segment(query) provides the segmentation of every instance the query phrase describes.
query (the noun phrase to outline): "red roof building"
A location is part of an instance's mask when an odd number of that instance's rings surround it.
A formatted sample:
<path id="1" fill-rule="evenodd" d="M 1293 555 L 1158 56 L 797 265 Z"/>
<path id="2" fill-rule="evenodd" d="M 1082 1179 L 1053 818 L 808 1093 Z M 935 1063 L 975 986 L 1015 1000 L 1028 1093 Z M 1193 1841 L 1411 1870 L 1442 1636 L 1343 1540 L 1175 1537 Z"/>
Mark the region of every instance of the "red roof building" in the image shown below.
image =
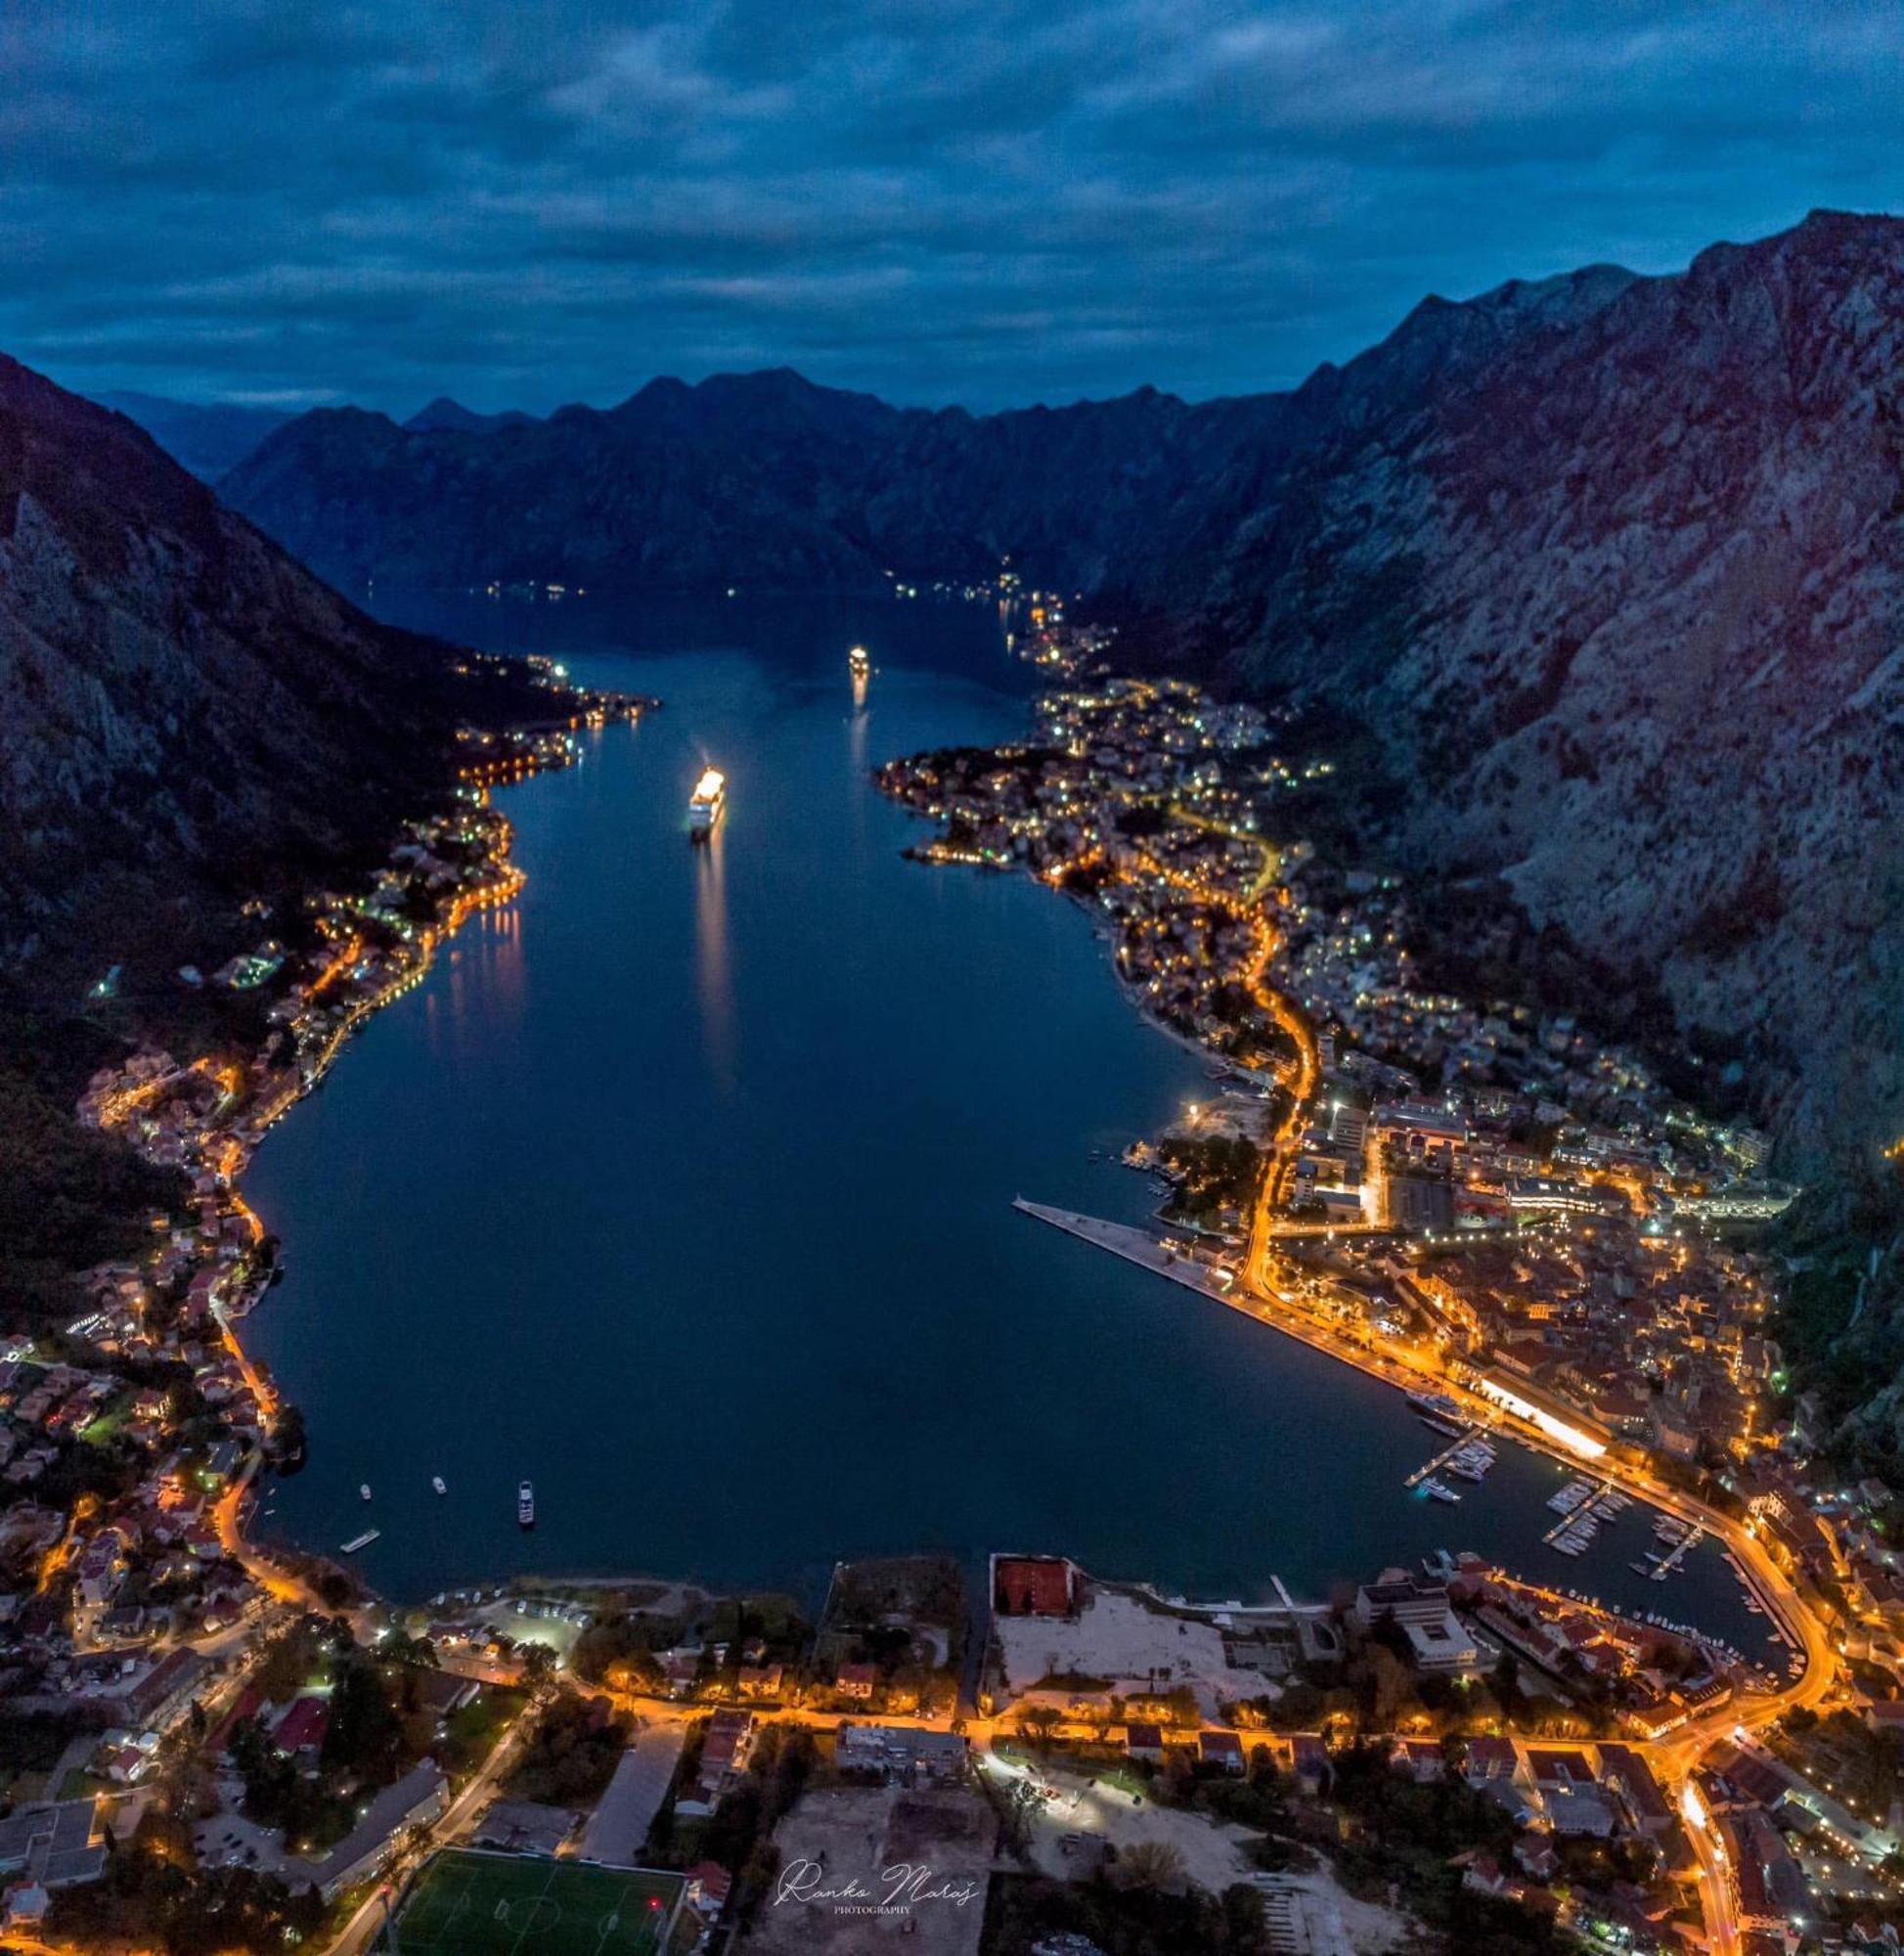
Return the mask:
<path id="1" fill-rule="evenodd" d="M 273 1736 L 279 1752 L 291 1756 L 321 1748 L 328 1732 L 329 1711 L 324 1700 L 305 1695 L 295 1701 L 281 1719 Z"/>
<path id="2" fill-rule="evenodd" d="M 1603 1779 L 1621 1799 L 1633 1827 L 1653 1838 L 1660 1838 L 1670 1830 L 1674 1815 L 1650 1767 L 1640 1756 L 1623 1744 L 1603 1743 L 1598 1747 L 1599 1762 Z"/>
<path id="3" fill-rule="evenodd" d="M 1126 1751 L 1131 1756 L 1151 1758 L 1161 1762 L 1165 1754 L 1165 1742 L 1161 1728 L 1154 1723 L 1132 1722 L 1127 1726 Z"/>
<path id="4" fill-rule="evenodd" d="M 711 1919 L 718 1916 L 728 1899 L 731 1890 L 731 1875 L 718 1863 L 710 1860 L 696 1864 L 686 1871 L 688 1905 L 705 1917 Z"/>
<path id="5" fill-rule="evenodd" d="M 1520 1761 L 1513 1742 L 1507 1738 L 1483 1735 L 1468 1739 L 1466 1747 L 1465 1774 L 1471 1785 L 1493 1779 L 1513 1780 L 1520 1773 Z"/>
<path id="6" fill-rule="evenodd" d="M 229 1743 L 234 1729 L 241 1720 L 254 1716 L 263 1705 L 262 1693 L 254 1686 L 246 1685 L 231 1710 L 221 1721 L 206 1744 L 205 1750 L 207 1756 L 214 1759 L 222 1755 Z"/>
<path id="7" fill-rule="evenodd" d="M 1205 1764 L 1218 1765 L 1230 1773 L 1241 1775 L 1245 1770 L 1246 1763 L 1242 1744 L 1236 1732 L 1225 1730 L 1206 1730 L 1199 1734 L 1200 1760 Z"/>
<path id="8" fill-rule="evenodd" d="M 995 1607 L 999 1615 L 1060 1617 L 1072 1615 L 1076 1607 L 1076 1569 L 1064 1558 L 999 1558 L 995 1565 Z"/>

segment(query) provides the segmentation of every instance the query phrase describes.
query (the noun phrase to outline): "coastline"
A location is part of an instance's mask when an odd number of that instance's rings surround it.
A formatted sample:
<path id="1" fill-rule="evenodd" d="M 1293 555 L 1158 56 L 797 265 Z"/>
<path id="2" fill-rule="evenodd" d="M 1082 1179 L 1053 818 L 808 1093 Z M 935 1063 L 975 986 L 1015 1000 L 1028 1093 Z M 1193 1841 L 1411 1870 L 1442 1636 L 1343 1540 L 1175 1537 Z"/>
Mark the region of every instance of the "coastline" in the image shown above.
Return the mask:
<path id="1" fill-rule="evenodd" d="M 228 1089 L 217 1112 L 195 1133 L 196 1155 L 256 1249 L 272 1241 L 270 1259 L 235 1277 L 236 1291 L 211 1295 L 204 1312 L 248 1387 L 257 1418 L 255 1444 L 248 1445 L 211 1517 L 220 1545 L 272 1598 L 323 1610 L 330 1602 L 286 1553 L 317 1572 L 332 1572 L 352 1592 L 375 1599 L 375 1592 L 337 1556 L 293 1543 L 277 1552 L 246 1533 L 259 1473 L 300 1466 L 305 1445 L 300 1415 L 291 1450 L 274 1455 L 287 1413 L 296 1411 L 246 1349 L 240 1330 L 284 1272 L 283 1252 L 243 1191 L 244 1174 L 264 1135 L 324 1082 L 353 1037 L 374 1015 L 420 986 L 435 967 L 437 955 L 473 917 L 512 903 L 526 886 L 527 874 L 512 858 L 513 826 L 493 805 L 493 791 L 570 765 L 578 757 L 572 734 L 581 727 L 601 728 L 611 716 L 632 725 L 661 704 L 657 699 L 572 689 L 577 710 L 559 721 L 526 724 L 501 736 L 509 750 L 508 758 L 465 767 L 458 789 L 486 830 L 486 848 L 437 898 L 434 920 L 408 932 L 386 956 L 390 968 L 368 991 L 353 999 L 308 1051 L 299 1048 L 291 1065 L 254 1098 L 240 1095 L 229 1083 L 237 1068 L 203 1058 L 183 1064 L 142 1048 L 145 1076 L 131 1089 L 97 1079 L 77 1109 L 82 1124 L 109 1133 L 125 1126 L 145 1107 L 196 1074 L 216 1077 Z M 346 968 L 362 944 L 353 936 L 309 988 L 318 996 Z M 241 1058 L 253 1074 L 268 1067 L 283 1032 L 276 1031 Z M 376 878 L 402 877 L 409 841 L 397 841 Z M 249 1429 L 235 1417 L 225 1421 L 227 1436 L 240 1441 Z M 419 816 L 405 827 L 410 833 L 448 818 Z"/>
<path id="2" fill-rule="evenodd" d="M 497 860 L 504 875 L 497 884 L 457 894 L 440 927 L 425 937 L 418 963 L 393 977 L 376 995 L 354 1005 L 347 1021 L 327 1040 L 299 1088 L 271 1111 L 268 1123 L 281 1117 L 295 1100 L 318 1086 L 341 1052 L 345 1040 L 380 1005 L 391 1002 L 420 982 L 433 966 L 435 951 L 480 909 L 507 902 L 519 892 L 525 879 L 521 870 L 506 855 Z M 1125 976 L 1112 956 L 1112 972 L 1127 1004 L 1135 1006 L 1138 1018 L 1207 1066 L 1218 1064 L 1239 1076 L 1254 1072 L 1176 1027 L 1149 1006 L 1140 987 Z M 548 1583 L 568 1584 L 627 1585 L 670 1579 L 612 1571 L 600 1571 L 578 1577 L 541 1578 Z M 1287 1332 L 1292 1328 L 1235 1297 L 1221 1300 Z M 289 1552 L 333 1567 L 346 1567 L 319 1550 L 304 1549 L 293 1543 Z M 1316 1337 L 1304 1340 L 1353 1365 L 1359 1361 Z M 1360 1368 L 1394 1385 L 1399 1381 L 1373 1364 L 1362 1363 Z M 1083 892 L 1065 890 L 1083 908 L 1091 909 Z M 250 1544 L 253 1553 L 264 1558 L 271 1554 L 261 1544 Z M 242 1342 L 231 1334 L 231 1346 L 243 1357 Z M 505 1586 L 520 1586 L 528 1578 L 511 1578 Z M 1301 1116 L 1302 1101 L 1292 1106 L 1291 1119 Z M 237 1196 L 237 1180 L 230 1185 Z"/>

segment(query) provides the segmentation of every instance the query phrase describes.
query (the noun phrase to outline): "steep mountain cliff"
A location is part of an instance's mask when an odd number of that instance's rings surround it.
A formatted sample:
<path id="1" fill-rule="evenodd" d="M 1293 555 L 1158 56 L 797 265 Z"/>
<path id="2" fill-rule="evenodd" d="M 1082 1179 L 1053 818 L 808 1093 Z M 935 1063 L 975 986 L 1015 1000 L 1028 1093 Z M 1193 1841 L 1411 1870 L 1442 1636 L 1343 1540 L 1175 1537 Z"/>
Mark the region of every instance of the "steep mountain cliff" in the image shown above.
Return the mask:
<path id="1" fill-rule="evenodd" d="M 164 969 L 194 954 L 193 928 L 206 907 L 370 847 L 379 851 L 421 788 L 443 780 L 453 686 L 443 648 L 366 619 L 241 519 L 128 422 L 0 356 L 0 978 L 39 995 L 74 999 L 78 983 L 143 952 Z"/>
<path id="2" fill-rule="evenodd" d="M 1613 966 L 1656 973 L 1681 1014 L 1743 1047 L 1801 1162 L 1855 1143 L 1869 1167 L 1904 1122 L 1904 223 L 1820 214 L 1784 238 L 1707 251 L 1681 277 L 1633 283 L 1559 335 L 1528 334 L 1501 357 L 1436 375 L 1415 394 L 1386 394 L 1331 426 L 1229 543 L 1201 611 L 1201 642 L 1240 685 L 1280 687 L 1349 704 L 1368 718 L 1412 795 L 1398 834 L 1417 861 L 1448 870 L 1503 873 L 1535 920 L 1556 920 Z"/>
<path id="3" fill-rule="evenodd" d="M 1681 1017 L 1738 1046 L 1801 1168 L 1847 1147 L 1870 1173 L 1904 1124 L 1904 856 L 1896 814 L 1904 690 L 1903 223 L 1821 212 L 1782 238 L 1707 251 L 1682 276 L 1643 280 L 1605 266 L 1455 304 L 1427 300 L 1381 345 L 1285 394 L 1191 405 L 1149 391 L 1112 402 L 985 417 L 897 410 L 780 373 L 648 385 L 620 407 L 478 434 L 406 430 L 369 414 L 311 415 L 277 433 L 227 481 L 234 502 L 332 576 L 465 583 L 522 577 L 612 586 L 870 586 L 890 567 L 911 578 L 981 576 L 1010 551 L 1031 578 L 1084 591 L 1139 626 L 1159 654 L 1194 659 L 1243 689 L 1285 689 L 1363 717 L 1399 784 L 1391 843 L 1419 867 L 1456 877 L 1505 877 L 1537 924 L 1559 924 L 1613 970 L 1662 983 Z"/>

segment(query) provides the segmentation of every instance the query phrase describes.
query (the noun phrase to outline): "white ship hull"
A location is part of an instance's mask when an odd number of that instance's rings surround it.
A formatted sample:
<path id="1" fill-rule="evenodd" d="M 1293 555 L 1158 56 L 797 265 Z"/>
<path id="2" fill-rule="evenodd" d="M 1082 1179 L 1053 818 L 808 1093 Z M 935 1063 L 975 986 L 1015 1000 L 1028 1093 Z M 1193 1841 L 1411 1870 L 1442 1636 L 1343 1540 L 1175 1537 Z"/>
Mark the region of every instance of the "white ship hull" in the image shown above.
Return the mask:
<path id="1" fill-rule="evenodd" d="M 718 770 L 710 768 L 704 771 L 696 785 L 688 806 L 688 830 L 691 841 L 700 842 L 710 838 L 724 814 L 726 801 L 725 778 Z"/>

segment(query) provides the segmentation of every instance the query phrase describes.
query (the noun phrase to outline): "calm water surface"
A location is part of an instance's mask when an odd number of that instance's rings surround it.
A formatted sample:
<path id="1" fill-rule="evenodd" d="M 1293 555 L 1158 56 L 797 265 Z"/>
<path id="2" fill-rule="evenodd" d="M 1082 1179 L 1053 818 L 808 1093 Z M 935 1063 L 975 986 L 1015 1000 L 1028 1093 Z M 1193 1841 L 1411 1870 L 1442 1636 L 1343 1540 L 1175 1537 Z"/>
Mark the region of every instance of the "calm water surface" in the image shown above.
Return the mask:
<path id="1" fill-rule="evenodd" d="M 325 1551 L 376 1525 L 366 1576 L 404 1598 L 509 1573 L 649 1573 L 818 1592 L 834 1558 L 921 1548 L 1064 1550 L 1093 1569 L 1208 1596 L 1262 1597 L 1273 1573 L 1308 1596 L 1440 1546 L 1492 1553 L 1527 1572 L 1708 1624 L 1753 1652 L 1765 1635 L 1710 1552 L 1661 1586 L 1626 1571 L 1649 1537 L 1637 1510 L 1574 1564 L 1538 1545 L 1559 1469 L 1514 1450 L 1457 1509 L 1424 1503 L 1400 1484 L 1436 1444 L 1391 1392 L 1263 1329 L 1011 1213 L 1015 1193 L 1134 1222 L 1152 1198 L 1114 1154 L 1211 1088 L 1199 1063 L 1124 1005 L 1085 914 L 1027 879 L 909 866 L 899 851 L 921 831 L 868 784 L 877 761 L 927 745 L 1018 737 L 1026 685 L 974 613 L 718 615 L 712 624 L 477 609 L 434 623 L 505 645 L 539 634 L 588 679 L 660 693 L 664 711 L 592 738 L 583 767 L 507 792 L 529 887 L 515 909 L 465 928 L 424 985 L 379 1015 L 259 1153 L 249 1189 L 286 1247 L 289 1273 L 246 1330 L 310 1420 L 310 1466 L 278 1489 L 271 1528 Z M 731 811 L 712 848 L 686 839 L 686 794 L 705 761 L 729 772 Z M 864 710 L 854 710 L 843 653 L 862 635 L 878 660 Z M 536 1482 L 539 1527 L 517 1531 L 514 1489 Z"/>

